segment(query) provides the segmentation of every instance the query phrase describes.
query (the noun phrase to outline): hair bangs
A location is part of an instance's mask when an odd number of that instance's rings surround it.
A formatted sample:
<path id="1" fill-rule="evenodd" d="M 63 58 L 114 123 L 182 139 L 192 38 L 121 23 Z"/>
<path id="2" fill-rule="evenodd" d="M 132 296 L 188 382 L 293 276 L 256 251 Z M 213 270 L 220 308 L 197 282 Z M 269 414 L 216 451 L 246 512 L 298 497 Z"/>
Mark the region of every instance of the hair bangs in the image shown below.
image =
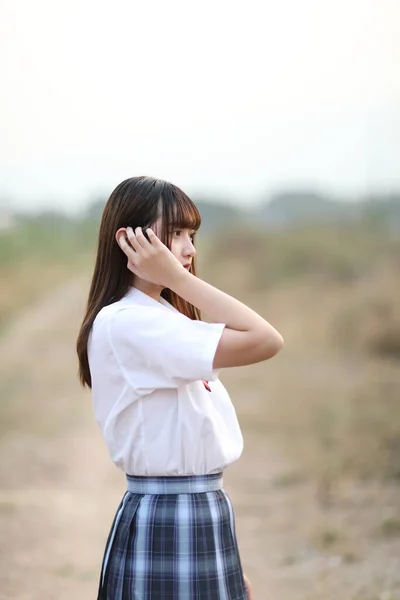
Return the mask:
<path id="1" fill-rule="evenodd" d="M 173 226 L 183 229 L 192 229 L 196 231 L 200 228 L 201 222 L 201 216 L 196 206 L 188 196 L 179 190 L 176 196 L 176 202 L 174 207 L 173 222 Z"/>
<path id="2" fill-rule="evenodd" d="M 200 228 L 201 222 L 201 215 L 194 203 L 182 190 L 171 184 L 166 186 L 160 199 L 162 204 L 162 210 L 163 232 L 164 242 L 170 247 L 173 229 L 191 229 L 196 231 Z"/>

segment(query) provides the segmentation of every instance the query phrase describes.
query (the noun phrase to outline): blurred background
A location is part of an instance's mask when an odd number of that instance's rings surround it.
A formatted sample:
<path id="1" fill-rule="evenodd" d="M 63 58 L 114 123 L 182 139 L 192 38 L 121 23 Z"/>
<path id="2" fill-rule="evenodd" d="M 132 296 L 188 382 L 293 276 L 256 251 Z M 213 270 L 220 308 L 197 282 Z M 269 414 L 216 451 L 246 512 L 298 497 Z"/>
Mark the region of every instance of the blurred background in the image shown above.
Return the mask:
<path id="1" fill-rule="evenodd" d="M 95 599 L 104 543 L 125 486 L 124 477 L 111 463 L 92 415 L 90 393 L 78 387 L 75 343 L 89 287 L 102 208 L 113 188 L 126 177 L 144 174 L 166 179 L 184 189 L 197 204 L 204 219 L 197 245 L 201 277 L 254 307 L 281 331 L 287 344 L 274 360 L 221 374 L 236 407 L 246 441 L 243 458 L 226 472 L 226 487 L 235 504 L 243 567 L 253 582 L 255 600 L 400 600 L 400 4 L 395 0 L 318 0 L 168 2 L 3 0 L 1 21 L 0 180 L 0 599 Z"/>

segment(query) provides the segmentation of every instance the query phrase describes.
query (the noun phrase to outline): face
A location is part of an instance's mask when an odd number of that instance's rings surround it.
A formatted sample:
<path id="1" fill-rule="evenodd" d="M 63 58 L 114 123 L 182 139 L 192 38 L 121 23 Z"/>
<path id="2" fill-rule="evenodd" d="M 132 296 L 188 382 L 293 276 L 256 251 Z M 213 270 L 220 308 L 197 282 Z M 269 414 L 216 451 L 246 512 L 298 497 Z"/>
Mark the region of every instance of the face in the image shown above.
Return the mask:
<path id="1" fill-rule="evenodd" d="M 192 229 L 173 227 L 170 228 L 171 241 L 171 247 L 170 249 L 173 254 L 181 263 L 184 266 L 189 270 L 193 259 L 196 253 L 196 250 L 193 243 L 196 231 Z M 159 218 L 154 225 L 153 229 L 159 238 L 161 235 L 161 218 Z"/>
<path id="2" fill-rule="evenodd" d="M 193 259 L 196 253 L 196 250 L 193 243 L 194 239 L 195 231 L 187 229 L 174 229 L 172 233 L 171 251 L 174 255 L 183 265 L 183 266 L 189 270 Z"/>

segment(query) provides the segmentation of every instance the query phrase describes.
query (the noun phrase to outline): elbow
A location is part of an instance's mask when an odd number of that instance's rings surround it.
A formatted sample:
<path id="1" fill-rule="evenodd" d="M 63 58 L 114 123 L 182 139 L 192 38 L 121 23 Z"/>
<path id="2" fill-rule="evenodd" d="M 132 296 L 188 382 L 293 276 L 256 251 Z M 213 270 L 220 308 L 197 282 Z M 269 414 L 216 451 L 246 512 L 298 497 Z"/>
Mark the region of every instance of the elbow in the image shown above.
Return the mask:
<path id="1" fill-rule="evenodd" d="M 278 331 L 274 330 L 273 334 L 271 336 L 271 332 L 264 338 L 263 351 L 263 360 L 267 360 L 274 357 L 282 348 L 284 344 L 284 338 L 280 335 Z"/>
<path id="2" fill-rule="evenodd" d="M 274 356 L 283 348 L 284 344 L 284 340 L 282 336 L 282 335 L 277 332 L 276 338 L 275 341 L 274 350 L 272 356 Z"/>

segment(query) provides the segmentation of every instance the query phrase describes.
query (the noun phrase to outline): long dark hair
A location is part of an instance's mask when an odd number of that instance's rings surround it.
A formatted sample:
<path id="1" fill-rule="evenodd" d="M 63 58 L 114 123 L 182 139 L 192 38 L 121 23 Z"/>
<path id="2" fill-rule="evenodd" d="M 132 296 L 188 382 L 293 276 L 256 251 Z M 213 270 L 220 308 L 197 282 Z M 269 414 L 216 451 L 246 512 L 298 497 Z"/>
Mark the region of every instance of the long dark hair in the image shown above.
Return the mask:
<path id="1" fill-rule="evenodd" d="M 83 386 L 91 387 L 91 378 L 87 350 L 89 337 L 94 320 L 103 307 L 119 300 L 124 297 L 131 287 L 134 276 L 127 268 L 127 257 L 118 245 L 115 235 L 119 228 L 131 226 L 134 230 L 137 226 L 145 228 L 153 225 L 160 216 L 162 217 L 162 230 L 161 241 L 171 248 L 172 227 L 198 230 L 201 223 L 200 213 L 194 203 L 181 189 L 166 181 L 142 176 L 127 179 L 120 183 L 111 194 L 104 208 L 99 231 L 96 260 L 85 314 L 77 340 L 77 352 L 79 360 L 79 378 Z M 164 289 L 161 295 L 178 310 L 193 320 L 201 318 L 199 310 L 168 289 Z M 194 257 L 190 271 L 196 276 L 196 266 Z"/>

